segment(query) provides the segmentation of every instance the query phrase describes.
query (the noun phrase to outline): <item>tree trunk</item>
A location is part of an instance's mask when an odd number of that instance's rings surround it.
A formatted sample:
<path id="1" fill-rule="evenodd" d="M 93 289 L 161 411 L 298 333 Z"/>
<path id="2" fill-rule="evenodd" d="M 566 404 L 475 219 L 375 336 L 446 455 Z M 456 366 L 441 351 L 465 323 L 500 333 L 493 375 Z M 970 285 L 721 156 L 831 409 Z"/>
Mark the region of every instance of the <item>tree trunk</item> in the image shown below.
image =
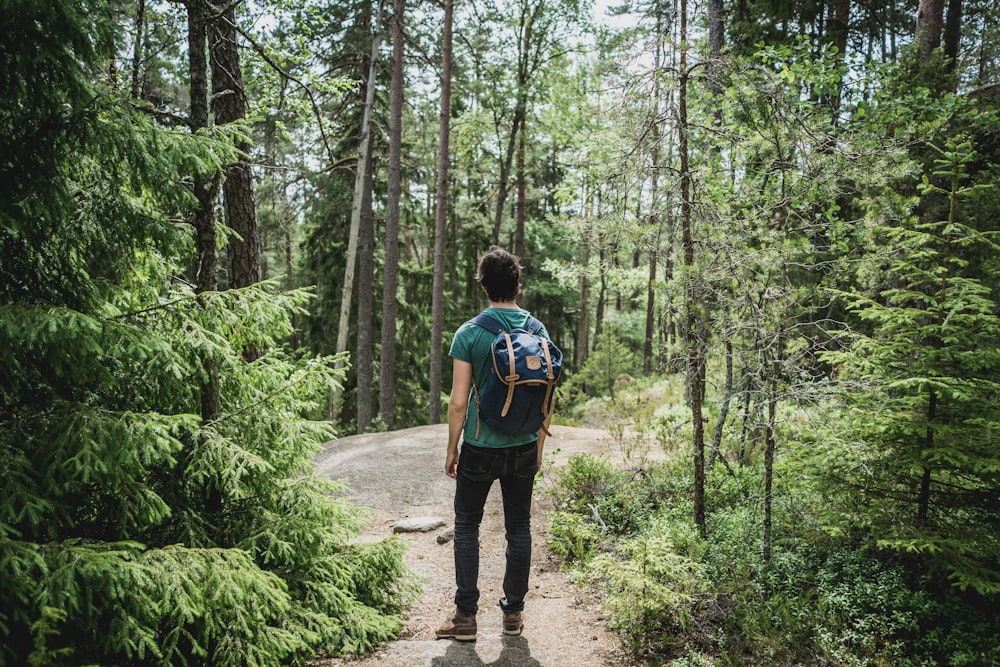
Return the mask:
<path id="1" fill-rule="evenodd" d="M 525 258 L 525 230 L 526 208 L 526 142 L 525 138 L 526 126 L 526 118 L 522 115 L 518 142 L 517 155 L 517 190 L 516 221 L 514 243 L 514 253 L 524 264 Z"/>
<path id="2" fill-rule="evenodd" d="M 294 287 L 295 281 L 295 277 L 293 271 L 293 235 L 294 221 L 291 214 L 287 212 L 283 216 L 282 225 L 283 229 L 285 282 L 286 288 L 290 290 Z M 300 349 L 300 344 L 299 336 L 300 328 L 298 322 L 298 313 L 292 312 L 292 331 L 290 342 L 292 349 Z"/>
<path id="3" fill-rule="evenodd" d="M 358 285 L 358 316 L 356 350 L 354 367 L 356 382 L 356 432 L 360 434 L 365 433 L 370 426 L 375 414 L 374 407 L 373 381 L 374 375 L 374 264 L 375 220 L 373 210 L 373 142 L 369 141 L 367 145 L 365 184 L 363 190 L 361 223 L 359 232 Z M 367 85 L 375 85 L 370 80 Z"/>
<path id="4" fill-rule="evenodd" d="M 692 424 L 693 463 L 694 467 L 693 518 L 700 531 L 704 533 L 706 528 L 705 507 L 705 463 L 703 417 L 704 367 L 699 331 L 701 327 L 697 311 L 697 282 L 693 272 L 695 263 L 694 244 L 692 231 L 691 180 L 689 160 L 687 94 L 689 75 L 687 60 L 687 29 L 688 9 L 687 0 L 680 0 L 680 16 L 679 37 L 680 45 L 678 87 L 678 120 L 680 172 L 682 243 L 684 266 L 688 272 L 685 294 L 687 355 L 686 369 Z"/>
<path id="5" fill-rule="evenodd" d="M 514 116 L 508 140 L 508 144 L 504 159 L 501 165 L 494 221 L 491 240 L 494 245 L 498 245 L 500 241 L 500 235 L 510 175 L 513 163 L 513 158 L 517 143 L 518 132 L 521 126 L 521 117 L 524 113 L 519 100 Z"/>
<path id="6" fill-rule="evenodd" d="M 724 0 L 709 0 L 708 6 L 709 38 L 709 56 L 707 66 L 707 87 L 714 97 L 721 95 L 723 88 L 721 73 L 721 56 L 725 43 Z M 716 101 L 712 103 L 716 110 L 716 117 L 718 120 L 722 105 Z"/>
<path id="7" fill-rule="evenodd" d="M 921 478 L 917 502 L 917 520 L 919 525 L 926 525 L 929 517 L 931 474 L 931 469 L 929 465 L 925 465 Z M 928 452 L 934 447 L 934 432 L 931 425 L 936 416 L 937 400 L 936 390 L 930 389 L 927 412 L 927 420 L 928 426 L 925 433 L 924 451 Z"/>
<path id="8" fill-rule="evenodd" d="M 335 351 L 338 356 L 336 368 L 341 369 L 345 366 L 341 356 L 347 349 L 351 306 L 353 302 L 353 296 L 359 237 L 368 164 L 371 118 L 373 113 L 376 66 L 381 36 L 381 23 L 384 0 L 380 0 L 376 16 L 373 22 L 373 38 L 368 71 L 368 82 L 362 120 L 352 208 L 348 240 L 348 245 L 339 318 L 338 333 Z M 339 418 L 342 392 L 338 389 L 332 398 L 331 405 L 331 419 L 336 422 Z"/>
<path id="9" fill-rule="evenodd" d="M 207 42 L 207 9 L 202 0 L 190 0 L 187 9 L 189 50 L 190 104 L 190 128 L 193 133 L 209 126 L 209 96 Z M 196 245 L 198 253 L 196 290 L 199 294 L 216 291 L 218 287 L 218 262 L 216 240 L 216 225 L 214 215 L 214 203 L 218 188 L 218 179 L 204 175 L 195 175 L 193 187 L 198 206 L 195 212 Z M 220 389 L 217 360 L 206 356 L 203 361 L 206 373 L 201 389 L 201 409 L 203 422 L 210 422 L 217 418 L 220 412 Z"/>
<path id="10" fill-rule="evenodd" d="M 131 97 L 136 100 L 141 96 L 142 90 L 140 74 L 144 47 L 145 23 L 146 0 L 138 0 L 137 12 L 135 23 L 135 31 L 131 69 Z"/>
<path id="11" fill-rule="evenodd" d="M 493 231 L 493 243 L 498 245 L 514 150 L 518 145 L 518 134 L 525 128 L 528 103 L 528 87 L 531 75 L 530 68 L 530 51 L 533 41 L 533 29 L 535 14 L 527 2 L 522 2 L 519 26 L 520 33 L 518 61 L 516 106 L 511 124 L 506 156 L 501 166 Z M 540 4 L 534 10 L 539 11 Z"/>
<path id="12" fill-rule="evenodd" d="M 915 37 L 922 62 L 926 62 L 932 51 L 940 46 L 943 26 L 944 0 L 919 0 L 915 29 Z"/>
<path id="13" fill-rule="evenodd" d="M 388 431 L 394 429 L 395 363 L 399 253 L 401 181 L 401 146 L 404 72 L 403 68 L 404 50 L 404 40 L 403 25 L 405 9 L 405 0 L 395 0 L 392 39 L 393 46 L 390 100 L 388 172 L 382 315 L 379 409 L 382 421 Z M 439 268 L 435 265 L 435 275 Z"/>
<path id="14" fill-rule="evenodd" d="M 826 34 L 828 42 L 837 49 L 837 58 L 840 63 L 844 61 L 848 44 L 850 13 L 850 0 L 831 0 L 828 10 Z M 840 101 L 840 95 L 842 87 L 842 81 L 838 81 L 837 92 L 825 95 L 823 101 L 833 112 L 836 119 Z"/>
<path id="15" fill-rule="evenodd" d="M 725 343 L 725 377 L 723 391 L 723 396 L 716 428 L 712 439 L 707 466 L 710 469 L 721 452 L 721 443 L 733 393 L 733 348 L 731 340 L 727 339 Z"/>
<path id="16" fill-rule="evenodd" d="M 653 372 L 653 342 L 656 319 L 655 304 L 658 247 L 654 247 L 650 249 L 649 260 L 649 268 L 646 299 L 646 316 L 643 353 L 643 371 L 646 376 Z M 659 238 L 657 233 L 657 243 Z"/>
<path id="17" fill-rule="evenodd" d="M 575 365 L 577 369 L 581 368 L 587 359 L 589 351 L 589 280 L 587 274 L 587 267 L 589 263 L 589 243 L 585 241 L 582 245 L 581 272 L 580 301 L 575 350 Z"/>
<path id="18" fill-rule="evenodd" d="M 963 6 L 962 0 L 949 0 L 948 4 L 947 19 L 944 26 L 943 39 L 943 46 L 944 54 L 948 59 L 948 70 L 953 72 L 957 64 L 960 44 Z"/>
<path id="19" fill-rule="evenodd" d="M 597 302 L 595 310 L 595 322 L 593 338 L 594 347 L 600 346 L 603 332 L 607 295 L 607 285 L 605 265 L 605 248 L 603 242 L 599 242 L 599 250 L 600 284 Z M 601 214 L 599 211 L 597 218 L 601 219 Z"/>
<path id="20" fill-rule="evenodd" d="M 453 0 L 444 0 L 444 22 L 442 34 L 442 56 L 438 159 L 436 188 L 437 192 L 434 241 L 434 266 L 432 296 L 432 315 L 430 381 L 430 424 L 439 424 L 442 387 L 444 296 L 445 261 L 448 215 L 448 188 L 452 53 Z"/>
<path id="21" fill-rule="evenodd" d="M 777 401 L 777 379 L 772 376 L 768 381 L 768 415 L 765 433 L 764 468 L 765 477 L 764 482 L 764 515 L 762 543 L 762 556 L 765 561 L 770 561 L 772 552 L 773 500 L 773 466 L 775 447 L 775 436 Z M 776 374 L 776 370 L 769 370 L 769 374 Z"/>
<path id="22" fill-rule="evenodd" d="M 249 142 L 241 142 L 237 147 L 242 154 L 236 163 L 227 167 L 223 184 L 223 207 L 225 224 L 237 234 L 229 242 L 228 251 L 230 262 L 229 287 L 238 289 L 258 283 L 261 277 L 259 233 L 257 223 L 252 169 L 247 156 L 250 150 Z M 247 104 L 241 70 L 234 5 L 230 4 L 212 22 L 209 47 L 212 75 L 212 102 L 216 126 L 240 121 L 246 118 Z M 258 358 L 260 351 L 254 347 L 246 347 L 241 353 L 247 362 Z"/>
<path id="23" fill-rule="evenodd" d="M 662 141 L 661 124 L 659 120 L 663 103 L 663 89 L 660 76 L 656 76 L 654 81 L 653 102 L 653 122 L 650 133 L 651 141 L 651 171 L 649 200 L 650 204 L 650 223 L 656 230 L 655 240 L 649 252 L 649 269 L 647 282 L 645 331 L 643 353 L 643 373 L 649 375 L 653 370 L 653 338 L 656 319 L 655 305 L 657 266 L 663 221 L 659 201 L 659 175 L 662 157 L 661 153 Z M 665 18 L 662 11 L 657 11 L 657 42 L 654 58 L 654 72 L 660 72 L 664 66 L 663 50 L 660 45 L 666 43 L 666 27 L 669 23 Z"/>

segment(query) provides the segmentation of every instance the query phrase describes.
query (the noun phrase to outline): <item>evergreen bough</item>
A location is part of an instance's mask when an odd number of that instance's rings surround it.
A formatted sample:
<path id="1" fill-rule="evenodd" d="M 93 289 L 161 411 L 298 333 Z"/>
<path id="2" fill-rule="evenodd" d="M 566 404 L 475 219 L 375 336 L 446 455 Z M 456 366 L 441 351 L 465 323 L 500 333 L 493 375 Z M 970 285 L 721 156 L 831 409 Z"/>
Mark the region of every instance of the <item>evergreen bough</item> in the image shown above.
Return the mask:
<path id="1" fill-rule="evenodd" d="M 194 205 L 189 177 L 218 170 L 234 156 L 232 132 L 219 127 L 195 135 L 163 129 L 115 95 L 113 86 L 93 83 L 119 46 L 113 6 L 101 0 L 47 2 L 6 2 L 0 16 L 0 265 L 0 582 L 0 665 L 256 665 L 301 664 L 318 653 L 361 653 L 399 632 L 399 613 L 413 593 L 402 564 L 402 542 L 351 543 L 366 517 L 346 500 L 343 485 L 311 475 L 312 457 L 333 434 L 328 423 L 314 420 L 331 388 L 342 380 L 330 358 L 301 358 L 283 348 L 293 313 L 302 311 L 307 291 L 279 292 L 272 282 L 225 292 L 196 293 L 185 272 L 193 263 L 193 229 L 177 220 Z M 221 412 L 209 422 L 200 417 L 205 358 L 216 361 L 221 383 Z M 251 346 L 264 354 L 247 363 L 239 352 Z"/>
<path id="2" fill-rule="evenodd" d="M 976 158 L 970 143 L 951 140 L 942 147 L 929 147 L 936 152 L 931 173 L 923 177 L 921 191 L 925 198 L 939 201 L 943 217 L 910 215 L 893 224 L 879 225 L 874 232 L 890 254 L 884 268 L 890 286 L 875 296 L 840 294 L 870 329 L 853 331 L 851 348 L 826 355 L 827 360 L 838 367 L 842 384 L 850 389 L 846 414 L 854 432 L 827 463 L 827 475 L 847 494 L 827 522 L 837 531 L 869 530 L 880 546 L 916 555 L 958 587 L 984 594 L 1000 594 L 1000 461 L 996 438 L 1000 425 L 997 397 L 1000 393 L 1000 350 L 983 342 L 1000 339 L 1000 310 L 995 296 L 977 275 L 971 259 L 979 249 L 998 250 L 997 232 L 981 232 L 963 221 L 963 203 L 984 186 L 969 185 L 968 165 Z"/>

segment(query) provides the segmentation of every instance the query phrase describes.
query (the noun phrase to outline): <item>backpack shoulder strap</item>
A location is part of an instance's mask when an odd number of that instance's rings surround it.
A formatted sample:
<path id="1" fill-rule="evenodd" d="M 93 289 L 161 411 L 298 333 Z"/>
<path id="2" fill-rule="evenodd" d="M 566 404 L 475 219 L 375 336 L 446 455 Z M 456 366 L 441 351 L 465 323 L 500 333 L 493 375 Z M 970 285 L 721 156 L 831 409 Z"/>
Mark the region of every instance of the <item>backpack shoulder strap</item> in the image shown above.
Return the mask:
<path id="1" fill-rule="evenodd" d="M 529 316 L 529 317 L 526 323 L 526 329 L 532 334 L 538 334 L 542 328 L 542 323 L 537 319 L 533 317 Z"/>
<path id="2" fill-rule="evenodd" d="M 499 322 L 492 317 L 483 313 L 481 313 L 470 320 L 471 323 L 486 329 L 495 335 L 499 334 L 505 329 Z"/>

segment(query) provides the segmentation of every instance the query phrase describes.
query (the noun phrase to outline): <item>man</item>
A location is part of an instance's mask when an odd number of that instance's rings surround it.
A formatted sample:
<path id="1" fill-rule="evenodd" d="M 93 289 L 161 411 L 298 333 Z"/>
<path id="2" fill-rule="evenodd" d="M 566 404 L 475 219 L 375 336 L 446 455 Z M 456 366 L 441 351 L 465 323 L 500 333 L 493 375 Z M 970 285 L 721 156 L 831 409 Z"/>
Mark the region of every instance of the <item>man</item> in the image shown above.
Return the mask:
<path id="1" fill-rule="evenodd" d="M 437 638 L 475 641 L 477 632 L 479 552 L 479 530 L 485 502 L 494 480 L 500 479 L 507 544 L 505 574 L 503 584 L 504 597 L 499 601 L 503 614 L 503 635 L 519 636 L 522 632 L 524 599 L 527 592 L 531 555 L 530 513 L 534 478 L 541 465 L 545 434 L 551 419 L 550 414 L 539 432 L 525 435 L 509 435 L 492 429 L 484 422 L 480 423 L 476 402 L 471 394 L 492 371 L 491 346 L 494 335 L 481 326 L 466 321 L 456 332 L 449 353 L 453 360 L 453 383 L 448 406 L 449 435 L 444 473 L 456 480 L 454 551 L 456 576 L 455 615 L 436 631 Z M 498 247 L 492 247 L 480 260 L 476 278 L 488 296 L 489 306 L 484 312 L 509 329 L 525 328 L 530 314 L 515 303 L 522 286 L 522 270 L 518 258 Z M 548 338 L 544 326 L 539 333 Z"/>

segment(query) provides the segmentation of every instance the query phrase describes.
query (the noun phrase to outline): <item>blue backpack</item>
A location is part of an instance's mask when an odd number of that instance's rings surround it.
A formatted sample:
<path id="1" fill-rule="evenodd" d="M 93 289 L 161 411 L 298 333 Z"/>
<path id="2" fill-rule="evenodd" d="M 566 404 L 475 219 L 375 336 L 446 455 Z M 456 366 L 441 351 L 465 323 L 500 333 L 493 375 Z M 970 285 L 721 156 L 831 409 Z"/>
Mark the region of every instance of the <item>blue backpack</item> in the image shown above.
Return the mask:
<path id="1" fill-rule="evenodd" d="M 539 335 L 542 323 L 530 316 L 525 329 L 507 330 L 493 318 L 485 314 L 481 314 L 469 321 L 495 334 L 491 347 L 493 372 L 489 373 L 482 386 L 473 388 L 480 421 L 500 432 L 513 435 L 535 434 L 554 410 L 554 387 L 560 376 L 562 365 L 562 353 L 553 342 Z"/>

